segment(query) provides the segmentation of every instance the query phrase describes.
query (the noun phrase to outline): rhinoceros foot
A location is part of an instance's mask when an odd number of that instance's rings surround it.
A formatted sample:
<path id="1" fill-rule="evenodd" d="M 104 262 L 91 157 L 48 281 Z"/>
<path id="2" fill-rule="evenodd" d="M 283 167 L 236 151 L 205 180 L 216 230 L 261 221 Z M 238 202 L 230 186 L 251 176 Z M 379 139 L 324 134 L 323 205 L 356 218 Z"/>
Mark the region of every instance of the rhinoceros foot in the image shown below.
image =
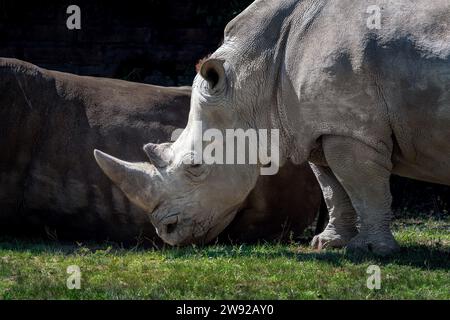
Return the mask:
<path id="1" fill-rule="evenodd" d="M 310 245 L 315 249 L 321 250 L 328 248 L 341 248 L 345 247 L 350 240 L 357 234 L 355 233 L 339 233 L 332 229 L 325 229 L 322 233 L 314 237 Z"/>
<path id="2" fill-rule="evenodd" d="M 385 232 L 387 233 L 370 235 L 366 234 L 359 234 L 350 241 L 346 247 L 346 252 L 357 253 L 365 253 L 369 252 L 381 256 L 388 256 L 400 251 L 400 247 L 390 232 Z"/>

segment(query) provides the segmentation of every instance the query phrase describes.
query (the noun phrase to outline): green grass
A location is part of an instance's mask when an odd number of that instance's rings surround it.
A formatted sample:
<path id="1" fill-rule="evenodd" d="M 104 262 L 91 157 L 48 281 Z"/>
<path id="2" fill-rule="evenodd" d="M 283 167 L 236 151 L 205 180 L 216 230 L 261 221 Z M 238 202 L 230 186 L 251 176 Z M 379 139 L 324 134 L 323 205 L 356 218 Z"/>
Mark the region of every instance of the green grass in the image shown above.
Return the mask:
<path id="1" fill-rule="evenodd" d="M 342 251 L 315 252 L 306 245 L 265 244 L 250 246 L 231 246 L 215 245 L 203 248 L 166 249 L 159 251 L 138 249 L 128 250 L 101 245 L 63 245 L 56 243 L 25 242 L 8 239 L 0 240 L 0 299 L 307 299 L 450 299 L 450 219 L 437 221 L 405 220 L 395 222 L 395 234 L 402 247 L 402 253 L 390 258 L 379 258 L 369 255 L 360 256 L 350 255 Z M 66 268 L 70 265 L 78 265 L 82 270 L 81 290 L 69 290 L 66 286 Z M 373 264 L 381 266 L 382 277 L 381 290 L 369 290 L 366 286 L 368 266 Z"/>

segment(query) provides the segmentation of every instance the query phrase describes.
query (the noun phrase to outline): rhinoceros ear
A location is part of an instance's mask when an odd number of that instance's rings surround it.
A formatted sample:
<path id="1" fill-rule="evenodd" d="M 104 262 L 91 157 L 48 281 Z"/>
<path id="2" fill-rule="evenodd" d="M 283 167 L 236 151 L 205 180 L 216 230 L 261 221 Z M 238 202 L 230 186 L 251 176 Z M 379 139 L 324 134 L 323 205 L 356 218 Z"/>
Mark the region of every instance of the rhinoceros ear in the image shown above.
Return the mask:
<path id="1" fill-rule="evenodd" d="M 211 58 L 205 61 L 201 66 L 200 71 L 200 75 L 208 82 L 210 90 L 216 90 L 225 84 L 225 70 L 224 66 L 225 60 Z"/>
<path id="2" fill-rule="evenodd" d="M 147 143 L 143 148 L 144 152 L 146 153 L 149 158 L 151 163 L 155 165 L 156 167 L 163 168 L 170 164 L 173 154 L 171 147 L 172 143 L 167 143 L 159 144 Z"/>

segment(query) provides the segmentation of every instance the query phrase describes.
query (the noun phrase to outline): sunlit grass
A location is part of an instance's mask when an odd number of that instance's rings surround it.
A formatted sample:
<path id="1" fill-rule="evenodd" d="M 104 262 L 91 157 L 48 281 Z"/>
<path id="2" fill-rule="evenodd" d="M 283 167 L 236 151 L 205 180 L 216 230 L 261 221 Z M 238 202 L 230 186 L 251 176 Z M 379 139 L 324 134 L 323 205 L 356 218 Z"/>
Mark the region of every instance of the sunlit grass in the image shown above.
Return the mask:
<path id="1" fill-rule="evenodd" d="M 6 239 L 0 242 L 0 299 L 222 299 L 450 299 L 450 220 L 408 220 L 395 222 L 395 234 L 402 247 L 402 253 L 390 258 L 380 258 L 369 255 L 361 256 L 348 255 L 343 251 L 314 252 L 307 245 L 289 244 L 270 244 L 231 246 L 215 245 L 202 248 L 194 247 L 158 251 L 139 249 L 127 250 L 106 245 L 63 245 L 56 243 L 25 242 Z M 70 290 L 66 288 L 67 270 L 68 265 L 78 265 L 82 271 L 81 290 Z M 373 264 L 381 266 L 382 281 L 380 290 L 369 290 L 366 285 L 368 275 L 366 271 L 368 266 Z"/>

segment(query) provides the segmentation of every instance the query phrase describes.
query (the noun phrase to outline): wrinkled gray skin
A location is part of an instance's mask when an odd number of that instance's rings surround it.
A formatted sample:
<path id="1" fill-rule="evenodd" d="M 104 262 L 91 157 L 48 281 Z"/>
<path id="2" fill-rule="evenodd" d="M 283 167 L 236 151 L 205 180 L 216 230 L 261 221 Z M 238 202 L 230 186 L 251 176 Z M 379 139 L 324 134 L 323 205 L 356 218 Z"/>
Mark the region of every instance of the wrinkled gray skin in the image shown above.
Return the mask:
<path id="1" fill-rule="evenodd" d="M 204 128 L 277 128 L 281 130 L 281 164 L 288 158 L 298 163 L 309 160 L 321 185 L 330 214 L 330 221 L 325 231 L 314 239 L 312 245 L 317 248 L 346 246 L 349 250 L 363 250 L 385 255 L 399 250 L 390 229 L 391 215 L 391 194 L 389 188 L 389 176 L 394 174 L 442 184 L 450 184 L 450 8 L 448 0 L 375 1 L 381 8 L 382 28 L 370 30 L 367 26 L 367 9 L 374 1 L 328 0 L 280 1 L 257 1 L 227 25 L 223 44 L 203 65 L 193 84 L 193 91 L 188 127 L 172 146 L 147 146 L 147 151 L 159 166 L 147 164 L 139 166 L 124 164 L 97 152 L 97 160 L 110 176 L 112 164 L 128 169 L 128 176 L 116 177 L 116 181 L 131 198 L 154 212 L 154 222 L 162 239 L 171 244 L 185 244 L 199 237 L 210 238 L 222 229 L 254 185 L 259 174 L 258 166 L 185 166 L 180 162 L 190 151 L 188 142 L 193 133 L 193 120 L 202 119 Z"/>

